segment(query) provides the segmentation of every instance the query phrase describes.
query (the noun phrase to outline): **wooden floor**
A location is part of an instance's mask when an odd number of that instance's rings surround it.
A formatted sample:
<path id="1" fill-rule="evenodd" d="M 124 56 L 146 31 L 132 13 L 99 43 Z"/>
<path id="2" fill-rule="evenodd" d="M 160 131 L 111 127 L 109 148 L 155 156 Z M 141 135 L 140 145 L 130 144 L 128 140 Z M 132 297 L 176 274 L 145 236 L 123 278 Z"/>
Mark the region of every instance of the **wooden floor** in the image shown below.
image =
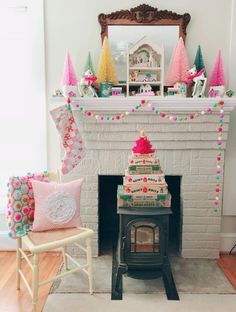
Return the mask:
<path id="1" fill-rule="evenodd" d="M 31 312 L 32 310 L 31 298 L 22 280 L 21 284 L 21 290 L 16 292 L 16 252 L 0 252 L 0 312 Z M 40 269 L 40 280 L 44 280 L 57 273 L 59 268 L 62 261 L 61 254 L 59 253 L 54 253 L 45 253 L 41 254 L 39 259 L 40 263 L 39 267 Z M 38 312 L 42 310 L 48 295 L 51 285 L 50 283 L 40 287 L 39 291 Z M 26 266 L 28 265 L 23 265 L 23 271 L 29 273 L 32 271 Z M 26 278 L 30 281 L 30 274 L 26 274 Z"/>
<path id="2" fill-rule="evenodd" d="M 231 254 L 231 255 L 224 253 L 223 253 L 219 256 L 221 257 L 217 260 L 218 264 L 228 279 L 231 283 L 234 288 L 236 289 L 236 253 Z"/>
<path id="3" fill-rule="evenodd" d="M 31 298 L 26 288 L 22 282 L 20 291 L 16 291 L 16 275 L 15 271 L 16 265 L 16 257 L 15 252 L 0 252 L 0 312 L 31 312 Z M 62 261 L 61 254 L 59 253 L 45 253 L 40 256 L 40 280 L 44 280 L 50 276 L 56 274 L 59 268 Z M 236 290 L 236 253 L 232 254 L 234 255 L 222 254 L 218 260 L 218 263 L 222 270 L 225 274 Z M 50 291 L 51 284 L 48 284 L 40 288 L 39 292 L 38 311 L 42 311 L 44 305 L 48 295 L 49 289 Z M 30 273 L 30 270 L 25 266 L 22 267 L 28 269 L 24 271 Z M 30 282 L 30 274 L 27 274 L 27 278 Z"/>

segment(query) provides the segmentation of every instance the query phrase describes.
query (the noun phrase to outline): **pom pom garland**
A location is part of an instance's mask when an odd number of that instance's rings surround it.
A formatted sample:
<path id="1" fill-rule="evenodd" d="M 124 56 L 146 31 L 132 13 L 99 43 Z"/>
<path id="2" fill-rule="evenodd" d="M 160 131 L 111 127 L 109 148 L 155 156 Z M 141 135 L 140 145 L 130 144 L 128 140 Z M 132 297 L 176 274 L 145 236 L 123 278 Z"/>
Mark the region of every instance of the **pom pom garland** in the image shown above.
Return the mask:
<path id="1" fill-rule="evenodd" d="M 134 113 L 146 106 L 147 108 L 161 118 L 170 120 L 178 123 L 191 121 L 203 115 L 208 114 L 212 114 L 215 109 L 219 109 L 218 120 L 217 135 L 216 148 L 217 152 L 216 161 L 216 177 L 215 175 L 216 183 L 214 203 L 215 205 L 214 212 L 220 212 L 219 204 L 220 206 L 219 195 L 221 191 L 219 182 L 221 173 L 221 164 L 222 156 L 221 152 L 223 143 L 222 138 L 223 131 L 224 111 L 224 101 L 220 100 L 219 102 L 213 104 L 206 109 L 199 112 L 194 112 L 186 116 L 170 115 L 164 112 L 160 112 L 156 105 L 149 103 L 149 99 L 141 99 L 140 104 L 137 104 L 128 111 L 123 113 L 118 113 L 114 115 L 98 115 L 93 112 L 87 110 L 77 102 L 73 102 L 72 105 L 73 110 L 75 110 L 85 114 L 85 116 L 94 118 L 98 121 L 120 121 L 130 114 L 130 113 Z M 68 107 L 70 104 L 70 98 L 67 101 Z"/>

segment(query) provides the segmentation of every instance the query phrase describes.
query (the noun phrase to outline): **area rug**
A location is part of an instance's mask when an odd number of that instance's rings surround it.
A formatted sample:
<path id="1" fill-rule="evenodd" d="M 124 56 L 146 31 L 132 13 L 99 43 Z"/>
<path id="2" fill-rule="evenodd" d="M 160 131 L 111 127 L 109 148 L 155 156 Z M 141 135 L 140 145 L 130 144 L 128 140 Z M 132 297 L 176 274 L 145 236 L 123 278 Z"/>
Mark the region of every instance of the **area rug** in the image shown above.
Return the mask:
<path id="1" fill-rule="evenodd" d="M 179 257 L 171 257 L 170 260 L 173 274 L 178 292 L 193 294 L 234 294 L 236 292 L 221 270 L 218 266 L 216 260 L 206 259 L 186 259 Z M 110 293 L 111 289 L 111 275 L 112 259 L 110 255 L 105 255 L 93 259 L 94 283 L 94 287 L 95 293 Z M 82 272 L 77 272 L 63 278 L 56 280 L 51 287 L 50 294 L 84 293 L 88 293 L 88 283 L 87 276 Z M 123 280 L 123 289 L 124 293 L 148 294 L 155 293 L 165 293 L 162 278 L 150 280 L 139 280 L 128 277 L 124 275 Z M 65 270 L 64 269 L 63 265 L 60 270 L 61 271 Z M 71 268 L 74 266 L 71 263 Z M 84 261 L 86 259 L 80 259 Z"/>

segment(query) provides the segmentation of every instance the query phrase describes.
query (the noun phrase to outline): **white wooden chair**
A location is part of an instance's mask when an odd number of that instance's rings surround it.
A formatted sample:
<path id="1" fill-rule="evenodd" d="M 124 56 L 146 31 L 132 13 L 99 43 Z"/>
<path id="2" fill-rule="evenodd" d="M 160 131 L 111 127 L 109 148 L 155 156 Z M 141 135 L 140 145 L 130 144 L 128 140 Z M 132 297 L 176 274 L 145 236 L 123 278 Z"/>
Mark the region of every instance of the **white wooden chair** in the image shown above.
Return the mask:
<path id="1" fill-rule="evenodd" d="M 90 295 L 93 291 L 92 257 L 91 248 L 91 239 L 93 235 L 93 231 L 90 229 L 80 227 L 82 228 L 73 228 L 49 231 L 41 232 L 30 232 L 25 236 L 17 238 L 17 289 L 20 290 L 20 283 L 21 277 L 24 282 L 32 298 L 33 307 L 33 311 L 36 311 L 36 306 L 38 298 L 38 291 L 39 287 L 56 279 L 81 270 L 87 274 L 88 278 Z M 65 267 L 67 271 L 61 273 L 53 277 L 39 283 L 39 253 L 50 251 L 61 247 L 62 250 Z M 86 253 L 87 259 L 87 263 L 84 265 L 79 264 L 76 260 L 69 255 L 66 250 L 66 246 L 72 244 L 78 247 Z M 32 288 L 23 273 L 21 267 L 22 259 L 26 260 L 32 272 Z M 75 268 L 69 270 L 67 260 L 70 259 L 75 264 Z M 29 249 L 30 253 L 29 255 L 22 249 L 22 243 Z M 33 261 L 29 261 L 32 255 Z"/>

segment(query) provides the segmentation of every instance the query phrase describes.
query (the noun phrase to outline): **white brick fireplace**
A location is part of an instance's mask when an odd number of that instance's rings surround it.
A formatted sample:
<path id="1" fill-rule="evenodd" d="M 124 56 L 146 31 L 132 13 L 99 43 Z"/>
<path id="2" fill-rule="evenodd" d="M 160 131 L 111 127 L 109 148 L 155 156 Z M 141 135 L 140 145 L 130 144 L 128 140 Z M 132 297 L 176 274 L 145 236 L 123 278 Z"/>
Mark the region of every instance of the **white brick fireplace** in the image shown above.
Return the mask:
<path id="1" fill-rule="evenodd" d="M 204 115 L 191 121 L 177 123 L 166 119 L 162 119 L 146 109 L 129 115 L 121 121 L 98 121 L 94 118 L 89 118 L 75 110 L 74 116 L 87 147 L 86 156 L 75 170 L 62 178 L 67 181 L 84 176 L 84 182 L 81 201 L 81 211 L 83 223 L 95 231 L 94 244 L 94 255 L 98 254 L 98 175 L 123 175 L 128 164 L 128 158 L 135 141 L 139 135 L 138 130 L 144 129 L 156 149 L 162 168 L 166 175 L 181 175 L 181 209 L 182 231 L 181 256 L 186 257 L 193 257 L 214 258 L 218 257 L 219 251 L 222 211 L 215 212 L 213 202 L 215 189 L 217 125 L 217 114 Z M 205 109 L 217 101 L 213 99 L 171 98 L 150 101 L 158 105 L 159 110 L 166 112 L 185 116 L 187 114 Z M 76 101 L 81 104 L 88 110 L 99 112 L 103 114 L 110 114 L 123 111 L 129 111 L 134 105 L 139 103 L 140 99 L 134 98 L 87 99 L 83 98 Z M 229 124 L 229 115 L 235 104 L 235 99 L 225 99 L 225 114 L 223 130 L 222 173 L 220 182 L 223 188 L 224 167 L 223 163 Z M 219 204 L 222 208 L 222 198 Z"/>

